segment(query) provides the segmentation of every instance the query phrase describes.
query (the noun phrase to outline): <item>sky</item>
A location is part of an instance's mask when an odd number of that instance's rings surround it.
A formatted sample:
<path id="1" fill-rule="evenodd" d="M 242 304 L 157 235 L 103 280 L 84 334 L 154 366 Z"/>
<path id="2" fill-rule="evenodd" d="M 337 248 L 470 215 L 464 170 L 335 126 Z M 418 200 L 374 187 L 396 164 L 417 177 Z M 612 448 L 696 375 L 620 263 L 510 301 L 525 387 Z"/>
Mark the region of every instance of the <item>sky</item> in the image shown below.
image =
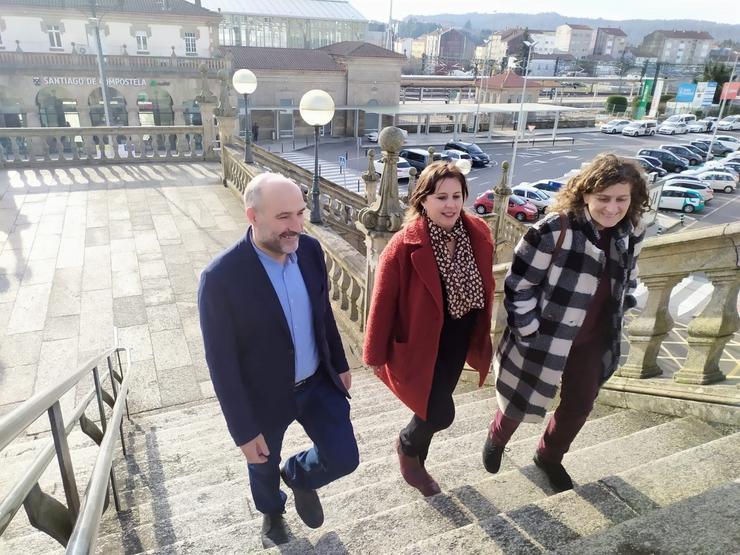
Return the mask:
<path id="1" fill-rule="evenodd" d="M 519 0 L 465 0 L 461 2 L 453 2 L 449 0 L 350 0 L 350 3 L 369 19 L 379 21 L 387 21 L 389 14 L 391 1 L 393 2 L 393 19 L 401 19 L 409 15 L 432 15 L 444 13 L 465 13 L 469 12 L 490 13 L 529 13 L 556 12 L 564 16 L 612 19 L 616 20 L 635 19 L 693 19 L 735 24 L 740 24 L 740 10 L 734 0 L 717 0 L 687 1 L 665 0 L 622 0 L 618 1 L 570 0 L 528 0 L 524 3 Z M 736 5 L 736 9 L 728 9 L 732 5 Z"/>

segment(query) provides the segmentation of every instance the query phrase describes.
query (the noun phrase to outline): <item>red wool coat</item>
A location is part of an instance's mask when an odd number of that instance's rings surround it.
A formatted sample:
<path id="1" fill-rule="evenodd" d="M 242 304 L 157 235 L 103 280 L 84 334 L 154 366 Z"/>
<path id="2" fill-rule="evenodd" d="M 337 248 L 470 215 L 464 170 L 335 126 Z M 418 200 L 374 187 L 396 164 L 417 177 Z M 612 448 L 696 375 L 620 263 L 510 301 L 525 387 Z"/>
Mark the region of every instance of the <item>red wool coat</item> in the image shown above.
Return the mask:
<path id="1" fill-rule="evenodd" d="M 367 365 L 384 367 L 382 379 L 400 400 L 422 419 L 426 419 L 428 403 L 444 317 L 444 308 L 441 279 L 431 244 L 426 219 L 419 218 L 395 234 L 380 256 L 375 278 L 364 343 L 363 358 Z M 463 213 L 463 223 L 468 233 L 477 266 L 483 281 L 485 304 L 474 325 L 466 359 L 469 365 L 479 372 L 481 387 L 489 371 L 492 359 L 492 346 L 490 334 L 494 285 L 492 268 L 494 244 L 486 223 L 474 216 Z"/>

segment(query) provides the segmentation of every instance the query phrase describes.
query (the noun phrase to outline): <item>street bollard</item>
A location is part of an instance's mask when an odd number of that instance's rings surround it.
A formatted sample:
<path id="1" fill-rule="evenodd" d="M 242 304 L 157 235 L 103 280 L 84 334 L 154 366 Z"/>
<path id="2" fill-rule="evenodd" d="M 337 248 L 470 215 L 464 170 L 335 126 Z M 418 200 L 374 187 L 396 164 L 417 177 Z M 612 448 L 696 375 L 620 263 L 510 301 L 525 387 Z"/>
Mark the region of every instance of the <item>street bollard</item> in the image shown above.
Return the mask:
<path id="1" fill-rule="evenodd" d="M 682 214 L 680 214 L 680 224 L 683 226 L 685 222 L 685 216 L 682 212 Z"/>

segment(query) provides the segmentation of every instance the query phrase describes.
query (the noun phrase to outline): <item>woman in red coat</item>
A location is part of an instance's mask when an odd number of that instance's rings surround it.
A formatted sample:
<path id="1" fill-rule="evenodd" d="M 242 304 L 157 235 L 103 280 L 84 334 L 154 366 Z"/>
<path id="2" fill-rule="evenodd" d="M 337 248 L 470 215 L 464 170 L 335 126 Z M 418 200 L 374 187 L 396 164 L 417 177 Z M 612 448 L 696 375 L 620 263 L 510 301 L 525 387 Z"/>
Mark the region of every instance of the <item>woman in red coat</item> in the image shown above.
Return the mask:
<path id="1" fill-rule="evenodd" d="M 455 409 L 452 395 L 466 362 L 480 373 L 479 384 L 483 384 L 492 360 L 492 348 L 490 335 L 493 289 L 493 243 L 489 229 L 481 219 L 463 212 L 463 204 L 468 194 L 465 177 L 455 165 L 439 162 L 425 168 L 410 199 L 405 226 L 393 237 L 381 255 L 376 273 L 364 344 L 364 360 L 403 403 L 415 413 L 396 441 L 401 472 L 407 483 L 429 496 L 440 492 L 439 484 L 427 473 L 424 465 L 433 434 L 450 426 L 454 419 Z"/>

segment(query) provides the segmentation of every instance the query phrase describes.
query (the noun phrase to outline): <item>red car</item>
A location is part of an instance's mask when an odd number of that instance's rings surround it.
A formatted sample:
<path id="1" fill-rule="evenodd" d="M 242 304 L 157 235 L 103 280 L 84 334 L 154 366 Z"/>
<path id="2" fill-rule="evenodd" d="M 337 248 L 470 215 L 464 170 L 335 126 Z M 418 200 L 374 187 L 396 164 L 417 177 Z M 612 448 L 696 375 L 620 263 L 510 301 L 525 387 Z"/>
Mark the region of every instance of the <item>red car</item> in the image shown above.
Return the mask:
<path id="1" fill-rule="evenodd" d="M 508 203 L 508 214 L 520 221 L 536 221 L 539 216 L 539 212 L 536 206 L 530 202 L 525 200 L 520 197 L 515 195 L 510 195 Z M 476 198 L 473 207 L 478 214 L 486 214 L 493 212 L 494 198 L 493 190 L 489 190 L 484 192 Z"/>

